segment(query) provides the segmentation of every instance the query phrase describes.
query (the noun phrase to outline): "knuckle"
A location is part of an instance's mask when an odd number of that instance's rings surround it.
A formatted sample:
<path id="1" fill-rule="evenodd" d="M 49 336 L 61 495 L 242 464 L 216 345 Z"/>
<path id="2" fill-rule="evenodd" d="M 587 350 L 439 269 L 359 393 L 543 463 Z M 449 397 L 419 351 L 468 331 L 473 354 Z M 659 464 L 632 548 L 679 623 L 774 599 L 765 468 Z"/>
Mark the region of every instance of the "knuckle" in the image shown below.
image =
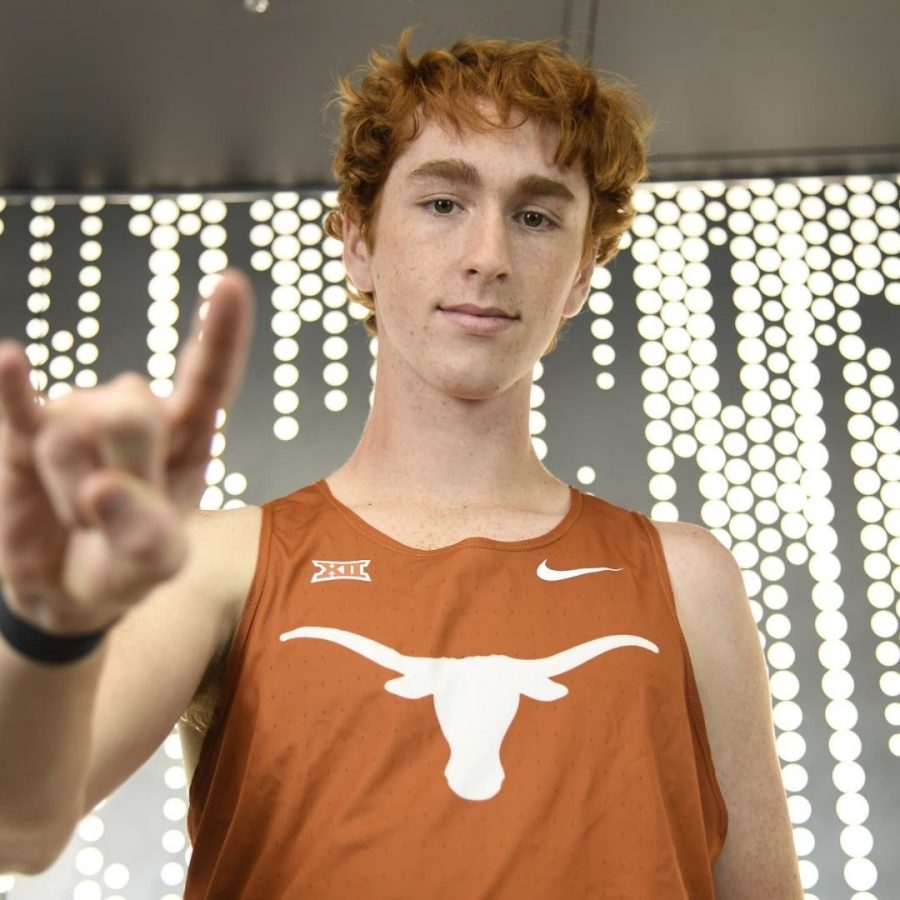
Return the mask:
<path id="1" fill-rule="evenodd" d="M 165 423 L 161 406 L 149 390 L 138 390 L 125 389 L 110 392 L 103 405 L 95 410 L 95 421 L 103 440 L 119 445 L 130 452 L 139 451 L 146 443 L 154 447 L 161 439 L 165 430 Z"/>
<path id="2" fill-rule="evenodd" d="M 119 374 L 109 382 L 109 386 L 138 395 L 152 396 L 147 380 L 141 375 L 132 371 Z"/>
<path id="3" fill-rule="evenodd" d="M 159 423 L 147 415 L 146 411 L 127 406 L 122 406 L 115 408 L 111 408 L 103 417 L 101 428 L 102 433 L 105 438 L 118 442 L 127 443 L 138 442 L 155 437 L 159 431 Z"/>

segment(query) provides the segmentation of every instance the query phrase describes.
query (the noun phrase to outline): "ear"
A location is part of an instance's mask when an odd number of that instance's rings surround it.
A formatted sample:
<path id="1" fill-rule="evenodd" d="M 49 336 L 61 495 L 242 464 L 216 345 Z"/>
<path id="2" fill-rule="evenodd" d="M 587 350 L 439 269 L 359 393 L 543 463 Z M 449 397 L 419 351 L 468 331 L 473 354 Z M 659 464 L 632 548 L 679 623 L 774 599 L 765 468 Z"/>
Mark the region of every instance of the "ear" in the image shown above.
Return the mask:
<path id="1" fill-rule="evenodd" d="M 342 216 L 343 256 L 345 269 L 356 290 L 370 292 L 374 291 L 374 282 L 371 270 L 371 253 L 367 245 L 359 225 L 346 211 Z"/>
<path id="2" fill-rule="evenodd" d="M 589 293 L 591 280 L 595 267 L 592 257 L 579 273 L 569 293 L 562 314 L 564 318 L 572 318 L 580 312 L 586 301 Z"/>

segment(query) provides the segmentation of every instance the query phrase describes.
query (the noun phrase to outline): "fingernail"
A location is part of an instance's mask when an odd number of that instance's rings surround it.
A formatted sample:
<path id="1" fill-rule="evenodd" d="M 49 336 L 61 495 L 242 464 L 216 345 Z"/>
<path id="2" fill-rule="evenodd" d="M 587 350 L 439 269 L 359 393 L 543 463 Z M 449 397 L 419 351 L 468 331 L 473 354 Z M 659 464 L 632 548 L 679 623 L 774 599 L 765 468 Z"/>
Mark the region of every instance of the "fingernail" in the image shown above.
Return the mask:
<path id="1" fill-rule="evenodd" d="M 123 491 L 109 495 L 100 502 L 98 511 L 101 517 L 104 521 L 110 521 L 115 519 L 121 515 L 126 509 L 128 502 L 128 497 Z"/>

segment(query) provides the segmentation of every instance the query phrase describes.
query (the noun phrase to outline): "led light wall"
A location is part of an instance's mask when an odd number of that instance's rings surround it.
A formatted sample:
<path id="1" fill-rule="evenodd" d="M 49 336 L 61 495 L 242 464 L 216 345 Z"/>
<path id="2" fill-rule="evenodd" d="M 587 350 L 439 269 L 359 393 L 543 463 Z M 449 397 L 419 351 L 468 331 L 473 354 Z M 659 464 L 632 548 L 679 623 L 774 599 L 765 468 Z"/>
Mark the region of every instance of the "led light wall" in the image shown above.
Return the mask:
<path id="1" fill-rule="evenodd" d="M 636 194 L 637 218 L 617 260 L 595 273 L 588 307 L 567 327 L 556 351 L 536 364 L 530 422 L 534 449 L 558 478 L 660 519 L 705 524 L 738 558 L 769 668 L 777 744 L 806 895 L 811 900 L 893 900 L 900 872 L 893 834 L 900 814 L 900 602 L 900 436 L 895 383 L 900 365 L 900 211 L 897 175 L 644 185 Z M 358 323 L 366 311 L 347 300 L 340 244 L 323 235 L 322 219 L 336 200 L 330 191 L 268 195 L 0 198 L 0 333 L 25 343 L 39 387 L 51 397 L 103 381 L 128 368 L 142 371 L 159 397 L 171 393 L 178 345 L 186 336 L 195 293 L 207 297 L 221 269 L 238 265 L 254 278 L 259 308 L 248 379 L 228 418 L 221 413 L 201 505 L 209 510 L 263 501 L 325 476 L 350 456 L 365 422 L 377 373 L 377 344 Z M 179 741 L 173 733 L 146 766 L 86 818 L 56 866 L 40 877 L 0 877 L 11 900 L 174 900 L 180 896 L 190 852 L 184 831 L 186 799 Z"/>

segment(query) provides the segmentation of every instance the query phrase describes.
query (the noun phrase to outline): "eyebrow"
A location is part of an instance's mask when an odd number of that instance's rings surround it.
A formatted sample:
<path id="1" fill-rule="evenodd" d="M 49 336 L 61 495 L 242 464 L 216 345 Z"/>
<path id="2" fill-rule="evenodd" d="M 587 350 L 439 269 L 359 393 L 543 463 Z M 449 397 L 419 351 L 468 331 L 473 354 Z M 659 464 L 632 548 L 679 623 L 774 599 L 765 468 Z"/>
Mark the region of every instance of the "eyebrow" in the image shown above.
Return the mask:
<path id="1" fill-rule="evenodd" d="M 481 187 L 482 181 L 479 171 L 471 164 L 461 159 L 438 159 L 425 162 L 410 173 L 409 180 L 436 179 L 458 183 L 471 187 Z M 534 174 L 524 176 L 515 183 L 515 191 L 521 194 L 538 197 L 551 197 L 574 203 L 576 197 L 563 182 L 541 175 Z"/>

